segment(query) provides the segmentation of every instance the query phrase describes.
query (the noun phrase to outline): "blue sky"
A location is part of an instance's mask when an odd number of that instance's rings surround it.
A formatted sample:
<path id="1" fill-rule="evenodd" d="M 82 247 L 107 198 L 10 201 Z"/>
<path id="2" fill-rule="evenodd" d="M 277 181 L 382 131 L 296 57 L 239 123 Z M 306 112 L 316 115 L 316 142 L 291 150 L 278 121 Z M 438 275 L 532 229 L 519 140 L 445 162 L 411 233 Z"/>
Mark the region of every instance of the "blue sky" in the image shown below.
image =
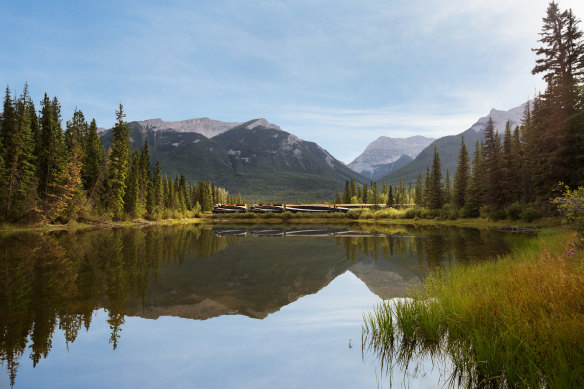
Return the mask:
<path id="1" fill-rule="evenodd" d="M 537 0 L 438 0 L 380 1 L 308 0 L 122 1 L 52 1 L 0 0 L 0 82 L 19 93 L 27 81 L 36 104 L 45 92 L 60 99 L 64 121 L 70 119 L 75 105 L 102 127 L 110 127 L 115 119 L 114 111 L 120 102 L 124 104 L 128 121 L 158 117 L 168 121 L 204 117 L 227 121 L 244 121 L 261 116 L 304 139 L 316 142 L 347 164 L 378 136 L 404 137 L 418 134 L 435 137 L 462 132 L 493 107 L 506 110 L 519 105 L 544 86 L 539 76 L 530 75 L 536 58 L 530 49 L 535 46 L 548 2 Z M 560 0 L 560 8 L 572 8 L 577 17 L 584 18 L 583 0 Z"/>

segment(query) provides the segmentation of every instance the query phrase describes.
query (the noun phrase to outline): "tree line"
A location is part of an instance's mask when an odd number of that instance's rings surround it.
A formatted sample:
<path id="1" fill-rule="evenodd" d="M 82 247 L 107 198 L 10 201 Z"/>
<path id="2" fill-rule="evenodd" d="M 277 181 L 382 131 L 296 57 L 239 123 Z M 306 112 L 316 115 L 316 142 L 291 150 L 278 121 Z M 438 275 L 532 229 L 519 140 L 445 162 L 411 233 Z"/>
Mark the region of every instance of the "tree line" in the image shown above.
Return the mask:
<path id="1" fill-rule="evenodd" d="M 372 182 L 370 189 L 355 187 L 354 180 L 346 182 L 343 198 L 344 202 L 378 203 L 371 199 L 383 199 L 382 203 L 389 205 L 414 205 L 433 210 L 445 209 L 457 216 L 476 217 L 481 214 L 498 218 L 509 216 L 513 218 L 530 204 L 532 209 L 545 212 L 551 208 L 549 200 L 558 195 L 558 191 L 564 187 L 575 188 L 584 184 L 584 85 L 584 43 L 582 31 L 578 27 L 579 21 L 570 10 L 562 11 L 554 1 L 548 7 L 539 40 L 541 47 L 533 50 L 538 56 L 532 74 L 542 74 L 547 86 L 545 91 L 526 103 L 521 125 L 511 129 L 509 122 L 501 135 L 490 118 L 485 131 L 485 139 L 475 144 L 472 165 L 463 137 L 461 143 L 456 170 L 452 182 L 449 172 L 443 177 L 438 153 L 435 146 L 432 165 L 426 169 L 425 178 L 419 173 L 416 185 L 388 187 L 384 182 L 381 195 L 377 195 Z M 399 202 L 393 193 L 398 193 Z"/>
<path id="2" fill-rule="evenodd" d="M 50 99 L 46 92 L 37 113 L 26 84 L 20 96 L 12 96 L 10 89 L 6 88 L 0 125 L 0 221 L 11 222 L 29 222 L 33 221 L 62 222 L 96 217 L 107 217 L 117 220 L 143 217 L 151 219 L 191 216 L 210 210 L 216 202 L 241 202 L 240 196 L 233 196 L 224 189 L 206 181 L 188 182 L 184 176 L 169 177 L 162 174 L 162 169 L 158 161 L 152 166 L 148 143 L 144 144 L 140 150 L 131 148 L 129 130 L 124 121 L 125 116 L 121 103 L 116 113 L 116 123 L 112 131 L 112 145 L 105 151 L 94 118 L 89 124 L 83 113 L 76 108 L 71 119 L 66 122 L 65 131 L 62 127 L 61 107 L 57 97 Z"/>

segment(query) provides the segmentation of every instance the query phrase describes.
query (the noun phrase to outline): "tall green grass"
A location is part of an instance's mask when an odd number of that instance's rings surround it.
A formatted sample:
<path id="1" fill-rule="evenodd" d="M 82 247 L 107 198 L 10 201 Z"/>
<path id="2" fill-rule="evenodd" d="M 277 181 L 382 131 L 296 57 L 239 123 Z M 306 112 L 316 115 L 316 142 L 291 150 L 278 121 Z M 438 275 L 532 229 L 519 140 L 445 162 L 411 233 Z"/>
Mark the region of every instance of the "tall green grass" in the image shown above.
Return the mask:
<path id="1" fill-rule="evenodd" d="M 570 240 L 575 236 L 556 230 L 543 230 L 538 238 L 518 248 L 511 254 L 493 261 L 457 267 L 432 273 L 426 278 L 423 289 L 412 290 L 409 299 L 379 305 L 365 318 L 363 326 L 363 346 L 374 350 L 386 365 L 396 360 L 408 363 L 412 357 L 421 354 L 435 355 L 438 349 L 450 356 L 455 368 L 451 379 L 465 386 L 490 386 L 575 388 L 584 386 L 584 263 L 582 251 L 571 251 Z"/>

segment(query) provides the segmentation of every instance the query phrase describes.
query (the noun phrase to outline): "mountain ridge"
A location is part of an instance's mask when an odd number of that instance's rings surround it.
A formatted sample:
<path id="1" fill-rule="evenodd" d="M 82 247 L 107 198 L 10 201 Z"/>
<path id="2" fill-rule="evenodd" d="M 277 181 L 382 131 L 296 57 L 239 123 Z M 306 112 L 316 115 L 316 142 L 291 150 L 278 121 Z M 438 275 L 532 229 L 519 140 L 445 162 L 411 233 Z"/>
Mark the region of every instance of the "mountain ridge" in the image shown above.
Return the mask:
<path id="1" fill-rule="evenodd" d="M 170 176 L 183 175 L 190 180 L 211 181 L 233 193 L 240 193 L 248 200 L 261 202 L 332 201 L 336 191 L 344 185 L 345 180 L 355 177 L 358 182 L 365 183 L 366 179 L 351 170 L 316 143 L 303 140 L 262 118 L 247 121 L 227 129 L 232 123 L 207 120 L 197 122 L 193 119 L 181 122 L 173 128 L 166 122 L 156 119 L 128 122 L 132 146 L 139 149 L 148 140 L 152 160 L 158 160 L 164 172 Z M 101 134 L 106 148 L 111 142 L 111 129 Z"/>
<path id="2" fill-rule="evenodd" d="M 451 177 L 454 175 L 456 168 L 462 137 L 464 137 L 466 147 L 470 158 L 472 159 L 474 155 L 475 143 L 484 140 L 485 131 L 489 118 L 493 118 L 493 122 L 496 131 L 503 135 L 505 130 L 506 122 L 509 121 L 512 131 L 516 126 L 520 126 L 523 114 L 527 103 L 523 104 L 505 111 L 499 110 L 493 108 L 486 116 L 480 118 L 466 130 L 458 134 L 442 137 L 435 140 L 429 145 L 421 151 L 419 155 L 411 162 L 405 166 L 386 175 L 379 181 L 384 181 L 390 184 L 395 184 L 399 182 L 400 178 L 405 182 L 412 181 L 410 182 L 415 183 L 417 179 L 418 173 L 422 173 L 422 177 L 425 177 L 426 168 L 431 166 L 434 152 L 434 146 L 436 146 L 440 159 L 443 175 L 449 170 Z"/>
<path id="3" fill-rule="evenodd" d="M 406 138 L 394 138 L 383 136 L 378 137 L 375 141 L 371 142 L 361 154 L 357 158 L 347 165 L 352 170 L 373 180 L 376 180 L 404 166 L 410 161 L 414 159 L 424 148 L 435 139 L 417 135 Z M 410 159 L 403 159 L 404 155 Z"/>

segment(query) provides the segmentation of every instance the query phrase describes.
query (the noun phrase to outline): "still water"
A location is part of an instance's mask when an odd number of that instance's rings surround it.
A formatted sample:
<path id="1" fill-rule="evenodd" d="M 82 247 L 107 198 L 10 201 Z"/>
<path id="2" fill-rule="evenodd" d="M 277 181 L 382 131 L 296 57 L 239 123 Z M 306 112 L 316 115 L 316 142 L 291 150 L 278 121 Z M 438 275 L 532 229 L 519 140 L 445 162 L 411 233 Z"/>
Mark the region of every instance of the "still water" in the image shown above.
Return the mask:
<path id="1" fill-rule="evenodd" d="M 419 284 L 430 269 L 483 260 L 508 252 L 514 244 L 530 237 L 473 229 L 398 226 L 364 230 L 354 226 L 236 226 L 208 228 L 193 225 L 50 232 L 0 233 L 0 388 L 82 388 L 239 387 L 387 387 L 390 383 L 375 357 L 361 350 L 362 315 L 383 298 L 401 297 L 408 288 Z M 419 374 L 392 374 L 392 386 L 435 387 L 449 374 L 428 361 L 421 361 Z"/>

